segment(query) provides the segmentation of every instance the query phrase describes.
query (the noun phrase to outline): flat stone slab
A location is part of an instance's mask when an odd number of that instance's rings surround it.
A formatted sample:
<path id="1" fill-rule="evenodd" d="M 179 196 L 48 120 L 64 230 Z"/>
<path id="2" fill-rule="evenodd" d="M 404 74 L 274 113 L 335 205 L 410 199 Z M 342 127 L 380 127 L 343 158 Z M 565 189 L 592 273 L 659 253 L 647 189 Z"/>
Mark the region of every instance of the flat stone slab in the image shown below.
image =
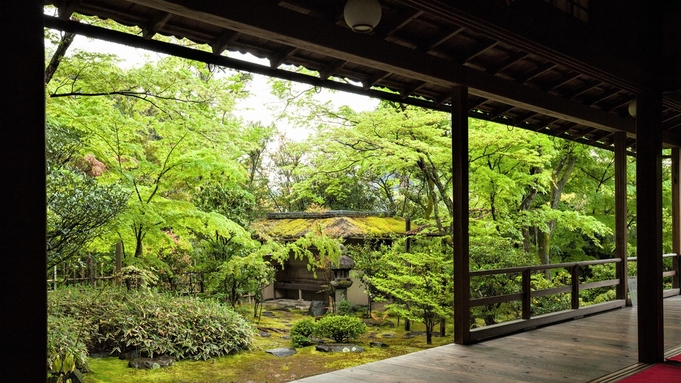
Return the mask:
<path id="1" fill-rule="evenodd" d="M 327 352 L 362 352 L 365 350 L 361 347 L 353 344 L 322 344 L 316 346 L 316 351 Z"/>
<path id="2" fill-rule="evenodd" d="M 276 356 L 279 357 L 285 357 L 293 355 L 297 353 L 296 349 L 294 348 L 274 348 L 276 349 L 272 349 L 266 350 L 266 352 Z"/>
<path id="3" fill-rule="evenodd" d="M 164 367 L 169 367 L 174 365 L 175 358 L 171 356 L 160 356 L 156 358 L 135 358 L 130 360 L 127 366 L 131 368 L 142 369 L 156 369 Z"/>

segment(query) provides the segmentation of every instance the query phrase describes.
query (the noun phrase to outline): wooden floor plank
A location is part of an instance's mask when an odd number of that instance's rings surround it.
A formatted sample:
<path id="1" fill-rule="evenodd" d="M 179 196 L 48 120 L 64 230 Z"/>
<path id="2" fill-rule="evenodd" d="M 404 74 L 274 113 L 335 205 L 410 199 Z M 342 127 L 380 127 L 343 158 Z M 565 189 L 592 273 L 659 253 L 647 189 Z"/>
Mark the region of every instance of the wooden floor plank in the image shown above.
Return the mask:
<path id="1" fill-rule="evenodd" d="M 477 383 L 546 382 L 586 382 L 605 377 L 610 381 L 615 381 L 637 364 L 637 308 L 623 308 L 604 313 L 569 321 L 467 346 L 452 344 L 299 380 L 294 382 L 307 383 L 366 382 L 378 383 L 455 382 Z M 665 298 L 665 350 L 670 351 L 681 346 L 681 297 Z"/>

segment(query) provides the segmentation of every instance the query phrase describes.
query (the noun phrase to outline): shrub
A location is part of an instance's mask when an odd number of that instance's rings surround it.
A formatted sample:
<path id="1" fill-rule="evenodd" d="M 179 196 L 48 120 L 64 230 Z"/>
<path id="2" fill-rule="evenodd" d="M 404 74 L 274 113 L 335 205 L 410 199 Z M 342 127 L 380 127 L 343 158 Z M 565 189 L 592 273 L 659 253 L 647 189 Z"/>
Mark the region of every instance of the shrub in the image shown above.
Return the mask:
<path id="1" fill-rule="evenodd" d="M 341 300 L 338 304 L 337 311 L 338 309 L 338 315 L 350 315 L 353 311 L 353 306 L 351 302 L 347 300 Z"/>
<path id="2" fill-rule="evenodd" d="M 49 315 L 48 320 L 47 355 L 47 366 L 52 366 L 55 361 L 60 360 L 64 360 L 69 356 L 73 358 L 75 362 L 75 367 L 82 371 L 87 371 L 87 359 L 88 355 L 87 346 L 91 341 L 92 326 L 88 320 L 79 320 L 74 318 Z"/>
<path id="3" fill-rule="evenodd" d="M 317 323 L 315 329 L 314 334 L 320 337 L 330 338 L 339 343 L 345 342 L 356 339 L 367 331 L 366 325 L 359 318 L 350 316 L 340 315 L 332 315 L 321 318 Z"/>
<path id="4" fill-rule="evenodd" d="M 295 348 L 308 346 L 312 344 L 310 337 L 314 332 L 316 327 L 314 322 L 310 319 L 304 319 L 295 323 L 290 330 L 291 342 Z"/>
<path id="5" fill-rule="evenodd" d="M 51 315 L 75 318 L 85 318 L 91 323 L 98 324 L 89 346 L 91 351 L 105 351 L 111 353 L 118 353 L 134 348 L 147 355 L 164 354 L 174 356 L 178 359 L 188 359 L 203 360 L 224 355 L 249 348 L 252 338 L 252 328 L 244 319 L 230 308 L 214 301 L 188 297 L 181 297 L 149 291 L 128 291 L 116 288 L 102 290 L 70 288 L 55 291 L 49 295 L 48 310 Z"/>

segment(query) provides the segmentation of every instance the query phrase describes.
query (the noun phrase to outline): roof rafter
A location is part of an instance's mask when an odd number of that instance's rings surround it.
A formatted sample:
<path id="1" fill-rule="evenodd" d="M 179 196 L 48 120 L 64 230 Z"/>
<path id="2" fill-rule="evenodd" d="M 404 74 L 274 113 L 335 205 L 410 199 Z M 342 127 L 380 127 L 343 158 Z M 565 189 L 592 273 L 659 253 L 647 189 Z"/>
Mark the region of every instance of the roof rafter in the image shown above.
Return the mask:
<path id="1" fill-rule="evenodd" d="M 469 93 L 506 103 L 513 103 L 535 112 L 612 131 L 624 131 L 631 135 L 635 134 L 633 121 L 603 112 L 580 104 L 567 102 L 561 98 L 459 65 L 436 57 L 365 35 L 359 35 L 346 28 L 329 24 L 283 8 L 263 0 L 252 0 L 248 2 L 234 2 L 228 8 L 220 1 L 205 1 L 186 6 L 171 1 L 155 0 L 129 0 L 133 3 L 203 21 L 221 27 L 238 30 L 244 33 L 344 60 L 368 66 L 421 81 L 449 86 L 463 85 L 469 87 Z M 680 140 L 673 145 L 681 144 Z"/>

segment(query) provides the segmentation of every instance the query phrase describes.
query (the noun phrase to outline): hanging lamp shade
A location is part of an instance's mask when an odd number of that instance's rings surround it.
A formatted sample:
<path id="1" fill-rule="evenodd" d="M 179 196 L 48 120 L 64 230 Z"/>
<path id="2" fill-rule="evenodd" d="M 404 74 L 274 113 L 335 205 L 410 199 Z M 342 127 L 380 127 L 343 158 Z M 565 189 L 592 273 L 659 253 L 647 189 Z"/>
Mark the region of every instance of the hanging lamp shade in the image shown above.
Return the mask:
<path id="1" fill-rule="evenodd" d="M 372 31 L 379 22 L 381 18 L 381 7 L 378 0 L 348 0 L 344 9 L 344 17 L 346 22 L 355 32 L 366 33 Z"/>
<path id="2" fill-rule="evenodd" d="M 637 113 L 637 103 L 635 99 L 628 104 L 628 110 L 629 114 L 633 117 L 636 117 Z"/>

